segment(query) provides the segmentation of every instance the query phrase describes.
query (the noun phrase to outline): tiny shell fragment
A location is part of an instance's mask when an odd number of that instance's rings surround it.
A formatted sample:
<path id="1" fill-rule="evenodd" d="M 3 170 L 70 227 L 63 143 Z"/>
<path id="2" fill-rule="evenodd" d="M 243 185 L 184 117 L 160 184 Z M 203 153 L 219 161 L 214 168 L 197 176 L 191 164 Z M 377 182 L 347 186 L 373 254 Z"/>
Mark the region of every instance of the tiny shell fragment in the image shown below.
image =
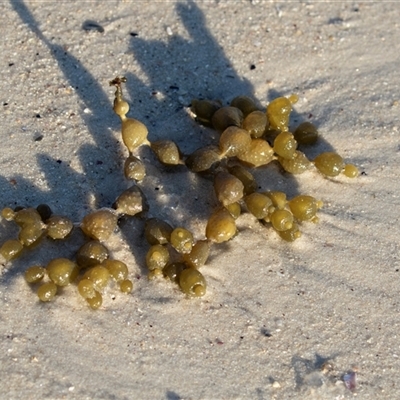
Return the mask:
<path id="1" fill-rule="evenodd" d="M 346 388 L 352 391 L 354 391 L 356 387 L 356 372 L 352 371 L 347 373 L 343 376 L 344 385 L 345 383 Z"/>

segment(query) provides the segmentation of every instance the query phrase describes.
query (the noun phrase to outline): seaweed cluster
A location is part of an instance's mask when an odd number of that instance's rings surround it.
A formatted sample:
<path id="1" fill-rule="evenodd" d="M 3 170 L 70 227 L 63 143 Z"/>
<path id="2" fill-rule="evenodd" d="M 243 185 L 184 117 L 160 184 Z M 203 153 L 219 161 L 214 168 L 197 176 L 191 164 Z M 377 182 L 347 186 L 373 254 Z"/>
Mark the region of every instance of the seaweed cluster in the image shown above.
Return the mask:
<path id="1" fill-rule="evenodd" d="M 351 178 L 358 176 L 357 166 L 346 164 L 339 154 L 332 152 L 321 153 L 312 162 L 298 149 L 299 145 L 308 146 L 317 143 L 319 135 L 315 125 L 305 121 L 289 132 L 289 119 L 293 104 L 297 102 L 298 96 L 280 97 L 270 102 L 264 110 L 259 108 L 252 98 L 245 96 L 236 97 L 228 106 L 223 106 L 219 101 L 205 100 L 192 100 L 191 109 L 197 121 L 216 130 L 219 134 L 218 143 L 198 149 L 186 157 L 172 140 L 149 141 L 147 127 L 140 121 L 127 117 L 130 105 L 123 99 L 122 86 L 126 79 L 117 77 L 109 83 L 116 88 L 113 110 L 120 117 L 122 140 L 129 153 L 124 165 L 124 177 L 133 182 L 131 187 L 120 194 L 111 208 L 103 208 L 86 215 L 80 223 L 75 224 L 66 217 L 54 215 L 47 205 L 40 205 L 36 208 L 4 208 L 1 213 L 3 219 L 15 222 L 20 228 L 18 238 L 6 240 L 0 248 L 0 254 L 7 262 L 19 256 L 23 250 L 33 248 L 46 236 L 52 240 L 61 240 L 69 236 L 77 224 L 87 239 L 77 252 L 74 260 L 59 258 L 51 260 L 45 267 L 36 265 L 29 267 L 24 274 L 28 283 L 38 285 L 37 294 L 41 301 L 51 301 L 60 287 L 76 283 L 77 291 L 93 310 L 102 305 L 102 293 L 110 280 L 114 280 L 122 293 L 130 293 L 134 285 L 128 277 L 128 267 L 123 261 L 111 259 L 106 242 L 124 216 L 146 218 L 144 236 L 149 245 L 146 258 L 149 279 L 163 277 L 179 285 L 180 289 L 190 297 L 202 297 L 206 292 L 206 281 L 199 268 L 207 262 L 212 247 L 232 239 L 238 234 L 236 220 L 244 210 L 249 212 L 262 224 L 271 226 L 282 239 L 291 242 L 301 237 L 300 227 L 303 222 L 318 222 L 317 212 L 323 205 L 321 201 L 309 195 L 302 194 L 290 199 L 281 191 L 258 191 L 259 186 L 252 172 L 256 168 L 276 162 L 288 173 L 300 174 L 311 168 L 316 168 L 324 177 L 334 177 L 342 173 Z M 206 224 L 204 236 L 199 240 L 195 240 L 194 234 L 182 226 L 174 227 L 167 222 L 157 218 L 148 218 L 149 205 L 140 185 L 146 174 L 146 167 L 136 153 L 139 146 L 149 146 L 162 165 L 169 167 L 184 165 L 191 171 L 213 181 L 214 192 L 219 205 L 211 214 Z"/>

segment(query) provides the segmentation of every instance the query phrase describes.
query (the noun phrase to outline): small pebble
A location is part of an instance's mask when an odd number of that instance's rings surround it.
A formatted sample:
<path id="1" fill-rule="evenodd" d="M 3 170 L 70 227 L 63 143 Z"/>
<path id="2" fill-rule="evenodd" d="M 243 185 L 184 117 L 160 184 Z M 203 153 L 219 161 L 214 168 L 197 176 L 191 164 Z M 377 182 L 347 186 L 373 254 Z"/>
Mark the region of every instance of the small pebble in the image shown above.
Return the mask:
<path id="1" fill-rule="evenodd" d="M 86 31 L 96 31 L 102 33 L 104 32 L 104 28 L 98 23 L 96 21 L 90 20 L 86 20 L 82 25 L 82 29 Z"/>

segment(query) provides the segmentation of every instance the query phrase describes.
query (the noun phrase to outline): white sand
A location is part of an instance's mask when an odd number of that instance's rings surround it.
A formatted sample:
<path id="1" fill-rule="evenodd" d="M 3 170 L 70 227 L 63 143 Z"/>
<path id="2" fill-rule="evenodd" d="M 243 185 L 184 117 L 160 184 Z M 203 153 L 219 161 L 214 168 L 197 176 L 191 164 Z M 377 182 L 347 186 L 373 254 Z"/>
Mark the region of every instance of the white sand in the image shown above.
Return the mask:
<path id="1" fill-rule="evenodd" d="M 75 294 L 76 288 L 69 287 L 52 303 L 41 305 L 21 275 L 28 265 L 44 264 L 53 257 L 72 256 L 82 241 L 80 234 L 61 244 L 44 243 L 18 260 L 2 267 L 1 300 L 0 399 L 290 399 L 339 399 L 343 398 L 396 399 L 400 390 L 399 304 L 399 189 L 400 35 L 398 2 L 269 2 L 259 1 L 181 2 L 0 2 L 1 42 L 1 140 L 0 207 L 48 203 L 54 211 L 79 221 L 91 208 L 109 206 L 127 185 L 120 170 L 127 153 L 119 141 L 119 122 L 110 107 L 114 91 L 107 82 L 119 74 L 129 77 L 125 93 L 132 105 L 130 114 L 148 124 L 151 140 L 168 137 L 177 141 L 185 153 L 212 142 L 216 135 L 192 122 L 185 108 L 194 97 L 220 98 L 225 104 L 238 94 L 254 95 L 263 105 L 279 95 L 299 94 L 292 124 L 308 120 L 318 125 L 323 140 L 309 153 L 311 157 L 332 148 L 361 169 L 362 175 L 354 180 L 343 177 L 327 180 L 313 170 L 297 177 L 282 175 L 275 166 L 255 172 L 261 187 L 287 191 L 290 196 L 305 192 L 325 201 L 318 225 L 304 224 L 302 239 L 289 245 L 245 214 L 239 221 L 240 235 L 228 244 L 214 248 L 208 265 L 203 268 L 209 290 L 203 299 L 189 300 L 172 284 L 147 281 L 143 260 L 147 247 L 142 236 L 143 222 L 133 218 L 109 243 L 113 256 L 128 263 L 136 287 L 128 297 L 111 288 L 105 294 L 102 309 L 93 313 Z M 181 169 L 171 174 L 160 171 L 149 151 L 140 152 L 148 167 L 148 178 L 141 184 L 150 202 L 151 214 L 191 228 L 198 239 L 203 237 L 206 218 L 216 203 L 209 183 Z M 344 387 L 343 374 L 357 369 L 357 386 L 354 394 Z M 18 233 L 13 224 L 0 221 L 0 243 Z M 89 18 L 104 26 L 104 33 L 82 30 L 82 23 Z M 324 361 L 333 365 L 329 372 L 320 371 Z"/>

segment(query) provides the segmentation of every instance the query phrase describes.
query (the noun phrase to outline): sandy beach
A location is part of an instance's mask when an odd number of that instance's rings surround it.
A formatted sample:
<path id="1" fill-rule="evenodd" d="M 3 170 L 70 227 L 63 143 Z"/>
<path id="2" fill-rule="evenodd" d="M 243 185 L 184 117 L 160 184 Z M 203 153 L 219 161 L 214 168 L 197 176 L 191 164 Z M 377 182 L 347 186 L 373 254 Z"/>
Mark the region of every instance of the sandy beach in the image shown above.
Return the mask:
<path id="1" fill-rule="evenodd" d="M 355 180 L 342 175 L 327 179 L 313 168 L 300 175 L 285 174 L 276 162 L 253 170 L 260 190 L 281 190 L 290 198 L 305 193 L 323 201 L 318 223 L 301 223 L 302 237 L 292 243 L 285 242 L 270 227 L 262 225 L 247 211 L 237 219 L 238 235 L 229 242 L 212 246 L 210 258 L 201 270 L 208 284 L 205 297 L 188 299 L 175 284 L 163 279 L 148 280 L 145 258 L 149 246 L 143 236 L 144 218 L 126 218 L 107 242 L 112 258 L 126 262 L 134 287 L 130 294 L 121 293 L 114 283 L 105 288 L 101 309 L 93 311 L 77 293 L 76 285 L 67 286 L 48 304 L 39 301 L 34 288 L 24 280 L 24 271 L 31 265 L 45 265 L 55 257 L 72 258 L 85 240 L 79 228 L 65 241 L 46 240 L 14 261 L 1 263 L 0 292 L 0 370 L 2 399 L 171 399 L 396 399 L 400 390 L 400 296 L 399 226 L 400 204 L 400 6 L 399 2 L 241 1 L 103 1 L 69 2 L 14 0 L 0 2 L 1 39 L 1 96 L 0 207 L 33 207 L 45 203 L 77 224 L 92 210 L 111 206 L 118 195 L 132 184 L 124 178 L 123 168 L 128 152 L 121 142 L 121 123 L 112 108 L 115 90 L 108 82 L 117 76 L 126 76 L 124 95 L 130 105 L 129 115 L 147 124 L 150 141 L 173 139 L 184 154 L 219 141 L 216 132 L 195 122 L 189 108 L 193 98 L 219 99 L 225 106 L 237 95 L 251 96 L 262 108 L 279 96 L 299 95 L 291 116 L 291 127 L 307 120 L 317 126 L 320 136 L 318 143 L 305 151 L 311 160 L 324 151 L 334 151 L 359 168 L 360 174 Z M 210 180 L 192 173 L 185 166 L 163 167 L 146 145 L 136 152 L 146 166 L 147 175 L 139 184 L 149 203 L 148 215 L 191 230 L 196 240 L 204 239 L 206 221 L 218 204 Z M 19 235 L 16 224 L 0 218 L 0 244 Z"/>

